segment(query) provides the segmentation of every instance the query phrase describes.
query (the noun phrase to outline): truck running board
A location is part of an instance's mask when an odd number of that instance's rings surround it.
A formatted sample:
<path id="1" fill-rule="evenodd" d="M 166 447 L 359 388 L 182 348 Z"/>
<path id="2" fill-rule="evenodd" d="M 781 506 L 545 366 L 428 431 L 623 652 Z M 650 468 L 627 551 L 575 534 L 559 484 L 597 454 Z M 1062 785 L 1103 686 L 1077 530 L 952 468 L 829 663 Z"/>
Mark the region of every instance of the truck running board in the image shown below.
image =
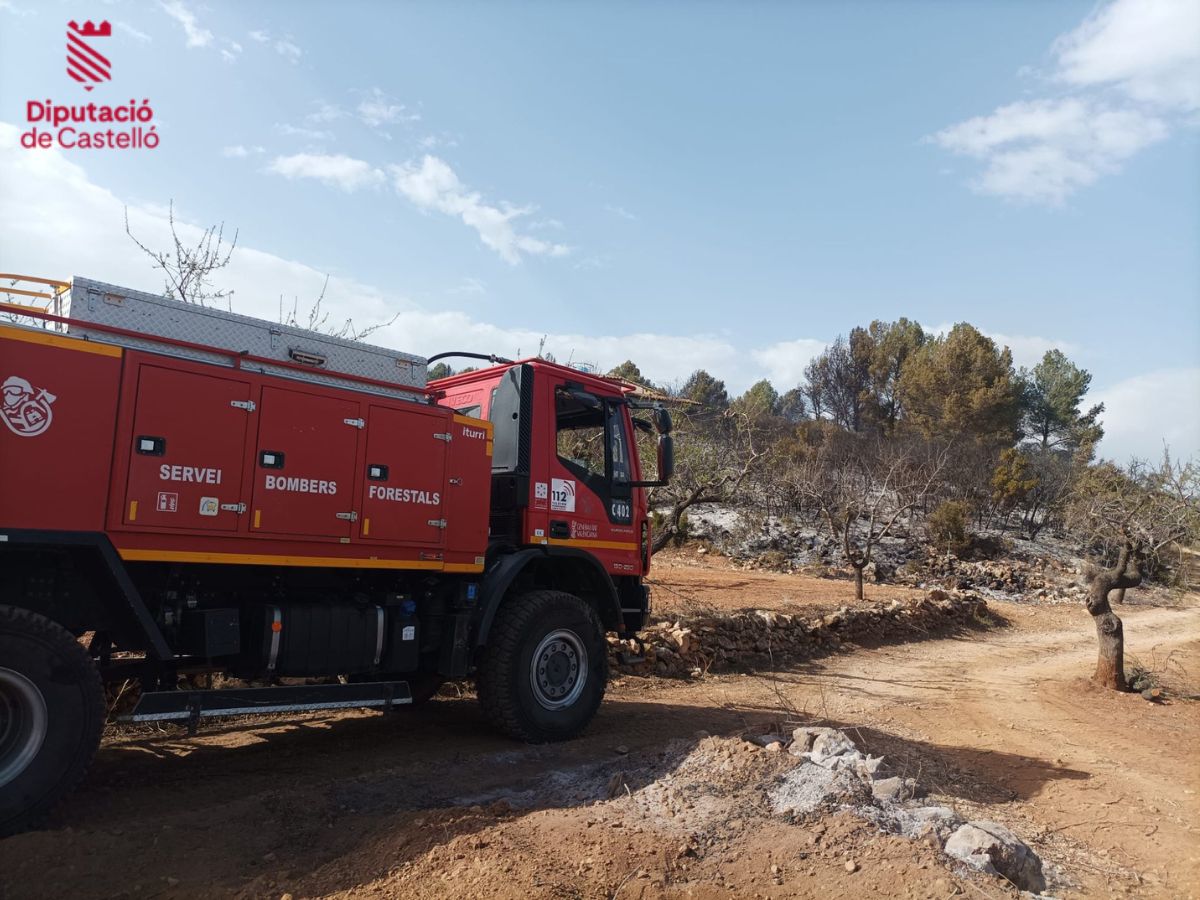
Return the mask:
<path id="1" fill-rule="evenodd" d="M 119 721 L 138 722 L 174 720 L 189 720 L 189 733 L 194 733 L 201 718 L 348 708 L 388 708 L 412 703 L 410 687 L 405 680 L 367 683 L 289 686 L 237 689 L 159 691 L 143 694 L 131 714 L 120 717 Z"/>

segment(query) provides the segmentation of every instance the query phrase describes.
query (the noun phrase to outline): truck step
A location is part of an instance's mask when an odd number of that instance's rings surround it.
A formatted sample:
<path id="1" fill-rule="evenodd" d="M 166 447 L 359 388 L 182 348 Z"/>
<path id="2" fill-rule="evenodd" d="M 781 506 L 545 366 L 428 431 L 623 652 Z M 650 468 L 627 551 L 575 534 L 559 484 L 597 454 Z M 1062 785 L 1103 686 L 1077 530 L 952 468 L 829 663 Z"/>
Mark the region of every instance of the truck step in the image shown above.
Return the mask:
<path id="1" fill-rule="evenodd" d="M 348 708 L 389 708 L 412 703 L 410 687 L 406 681 L 289 686 L 237 689 L 159 691 L 143 694 L 130 715 L 120 717 L 120 721 L 133 722 L 188 720 L 192 733 L 201 718 Z"/>

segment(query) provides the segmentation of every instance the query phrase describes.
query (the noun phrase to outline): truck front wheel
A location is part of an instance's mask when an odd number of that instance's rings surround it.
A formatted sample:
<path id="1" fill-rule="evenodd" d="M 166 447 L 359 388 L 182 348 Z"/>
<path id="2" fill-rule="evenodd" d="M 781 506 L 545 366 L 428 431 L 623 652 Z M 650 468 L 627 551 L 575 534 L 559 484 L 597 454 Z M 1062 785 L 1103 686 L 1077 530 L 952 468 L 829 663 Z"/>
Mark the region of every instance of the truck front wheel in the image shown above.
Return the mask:
<path id="1" fill-rule="evenodd" d="M 604 633 L 594 609 L 577 597 L 560 591 L 536 590 L 511 598 L 501 606 L 489 636 L 477 677 L 479 699 L 487 717 L 497 728 L 522 741 L 543 742 L 569 739 L 581 732 L 594 717 L 604 694 L 607 676 L 607 646 Z"/>
<path id="2" fill-rule="evenodd" d="M 0 605 L 0 838 L 36 825 L 79 784 L 99 745 L 106 712 L 101 679 L 88 653 L 68 631 L 47 618 L 26 610 Z"/>

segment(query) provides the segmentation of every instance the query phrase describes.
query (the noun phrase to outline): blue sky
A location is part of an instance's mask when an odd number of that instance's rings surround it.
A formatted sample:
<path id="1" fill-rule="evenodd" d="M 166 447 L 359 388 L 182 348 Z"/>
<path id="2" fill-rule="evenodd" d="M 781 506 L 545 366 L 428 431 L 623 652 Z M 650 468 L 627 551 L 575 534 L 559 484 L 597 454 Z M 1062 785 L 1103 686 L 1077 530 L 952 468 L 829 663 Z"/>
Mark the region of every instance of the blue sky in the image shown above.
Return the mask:
<path id="1" fill-rule="evenodd" d="M 241 311 L 274 317 L 281 298 L 313 298 L 330 272 L 329 306 L 360 323 L 402 314 L 377 340 L 416 353 L 455 348 L 529 353 L 544 333 L 554 354 L 610 367 L 630 355 L 652 378 L 676 381 L 703 365 L 738 391 L 764 375 L 786 391 L 815 351 L 854 325 L 907 315 L 934 329 L 967 319 L 1010 347 L 1021 364 L 1056 345 L 1094 373 L 1093 398 L 1108 403 L 1106 455 L 1157 455 L 1165 437 L 1184 456 L 1200 450 L 1200 6 L 1192 2 L 1043 3 L 473 4 L 123 2 L 86 4 L 0 0 L 0 203 L 0 269 L 93 277 L 152 290 L 161 282 L 123 233 L 123 205 L 140 235 L 158 241 L 168 199 L 186 223 L 226 222 L 240 229 L 240 249 L 225 276 Z M 16 146 L 28 100 L 121 102 L 149 97 L 162 143 L 153 151 L 24 150 Z M 113 79 L 87 94 L 65 75 L 63 51 L 67 19 L 110 20 Z"/>

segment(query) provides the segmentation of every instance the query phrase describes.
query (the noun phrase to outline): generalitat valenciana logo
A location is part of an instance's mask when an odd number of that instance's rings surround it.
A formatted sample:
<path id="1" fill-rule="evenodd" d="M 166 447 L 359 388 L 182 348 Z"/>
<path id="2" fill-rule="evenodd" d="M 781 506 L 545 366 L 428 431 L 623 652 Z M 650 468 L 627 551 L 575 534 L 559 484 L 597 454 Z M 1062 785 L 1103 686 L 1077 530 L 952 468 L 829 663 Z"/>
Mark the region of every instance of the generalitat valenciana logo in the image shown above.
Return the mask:
<path id="1" fill-rule="evenodd" d="M 91 102 L 79 104 L 59 103 L 49 99 L 27 100 L 26 117 L 30 128 L 21 134 L 21 146 L 27 149 L 150 150 L 157 148 L 159 140 L 149 99 L 131 99 L 126 103 L 111 104 Z M 112 82 L 112 65 L 105 46 L 113 36 L 109 21 L 79 23 L 72 19 L 66 29 L 66 75 L 87 92 Z"/>
<path id="2" fill-rule="evenodd" d="M 92 91 L 97 84 L 111 80 L 111 64 L 108 58 L 96 49 L 95 39 L 111 37 L 111 24 L 107 21 L 103 21 L 96 25 L 91 21 L 87 21 L 81 26 L 73 20 L 67 24 L 67 74 L 82 85 L 86 91 Z"/>

